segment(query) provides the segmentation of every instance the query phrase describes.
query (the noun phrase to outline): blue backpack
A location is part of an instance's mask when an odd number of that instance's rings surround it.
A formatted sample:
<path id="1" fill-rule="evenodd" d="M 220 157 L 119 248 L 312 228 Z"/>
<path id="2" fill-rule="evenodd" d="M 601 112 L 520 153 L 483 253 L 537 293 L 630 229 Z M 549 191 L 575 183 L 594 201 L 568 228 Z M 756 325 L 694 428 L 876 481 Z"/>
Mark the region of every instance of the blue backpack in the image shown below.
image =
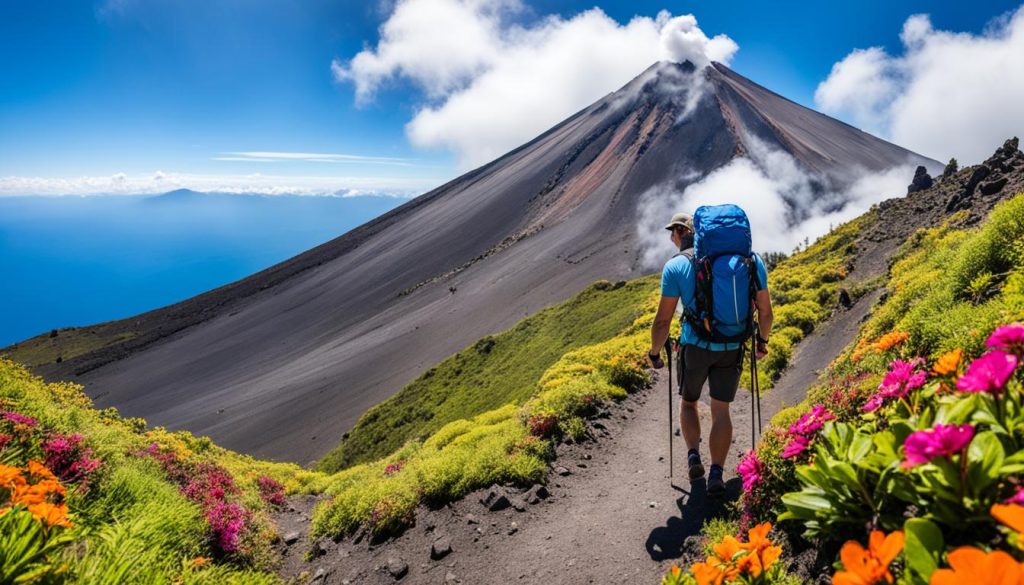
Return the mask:
<path id="1" fill-rule="evenodd" d="M 699 206 L 693 217 L 695 235 L 693 253 L 686 253 L 695 267 L 695 310 L 684 308 L 683 317 L 702 340 L 720 343 L 742 342 L 750 338 L 754 331 L 753 304 L 757 290 L 761 290 L 755 257 L 752 251 L 752 239 L 749 221 L 744 211 L 736 205 Z"/>

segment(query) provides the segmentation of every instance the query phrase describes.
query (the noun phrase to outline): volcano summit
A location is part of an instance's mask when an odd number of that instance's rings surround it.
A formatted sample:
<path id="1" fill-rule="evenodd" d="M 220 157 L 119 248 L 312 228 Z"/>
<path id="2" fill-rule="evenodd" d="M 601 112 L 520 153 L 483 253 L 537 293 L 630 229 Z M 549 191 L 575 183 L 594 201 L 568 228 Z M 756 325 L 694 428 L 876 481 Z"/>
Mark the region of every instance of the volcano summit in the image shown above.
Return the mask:
<path id="1" fill-rule="evenodd" d="M 637 228 L 643 194 L 656 187 L 680 192 L 715 171 L 763 146 L 791 157 L 821 193 L 841 191 L 859 176 L 908 164 L 938 169 L 941 165 L 790 101 L 715 63 L 705 68 L 663 62 L 653 66 L 624 87 L 579 112 L 528 143 L 329 242 L 247 278 L 181 302 L 128 319 L 61 331 L 56 338 L 40 337 L 22 343 L 61 346 L 62 361 L 31 364 L 49 379 L 73 379 L 85 385 L 99 407 L 116 406 L 125 416 L 141 416 L 154 424 L 211 436 L 220 445 L 262 457 L 309 462 L 325 454 L 368 408 L 391 395 L 421 372 L 483 336 L 506 328 L 525 316 L 568 297 L 597 279 L 621 280 L 648 272 Z M 792 201 L 792 217 L 806 213 Z"/>

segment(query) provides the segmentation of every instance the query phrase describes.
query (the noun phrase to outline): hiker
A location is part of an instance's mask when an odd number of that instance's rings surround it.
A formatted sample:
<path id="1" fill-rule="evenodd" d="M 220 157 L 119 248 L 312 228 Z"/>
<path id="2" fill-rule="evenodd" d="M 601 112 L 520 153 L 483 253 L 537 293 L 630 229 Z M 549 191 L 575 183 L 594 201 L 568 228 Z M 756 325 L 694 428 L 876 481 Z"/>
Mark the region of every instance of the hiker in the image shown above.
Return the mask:
<path id="1" fill-rule="evenodd" d="M 701 433 L 697 406 L 705 381 L 709 382 L 712 425 L 709 440 L 711 463 L 707 486 L 708 494 L 719 495 L 725 493 L 724 466 L 732 438 L 732 425 L 729 409 L 737 391 L 743 365 L 745 348 L 754 335 L 756 358 L 763 359 L 768 353 L 767 344 L 773 321 L 771 302 L 767 287 L 767 272 L 761 258 L 752 252 L 749 223 L 743 210 L 733 205 L 699 207 L 694 217 L 683 213 L 676 213 L 666 227 L 680 252 L 665 264 L 662 275 L 660 302 L 652 328 L 652 344 L 647 356 L 655 370 L 664 366 L 660 353 L 670 334 L 671 321 L 681 298 L 683 309 L 679 357 L 680 427 L 688 452 L 689 477 L 691 482 L 704 476 L 705 471 L 698 449 Z"/>

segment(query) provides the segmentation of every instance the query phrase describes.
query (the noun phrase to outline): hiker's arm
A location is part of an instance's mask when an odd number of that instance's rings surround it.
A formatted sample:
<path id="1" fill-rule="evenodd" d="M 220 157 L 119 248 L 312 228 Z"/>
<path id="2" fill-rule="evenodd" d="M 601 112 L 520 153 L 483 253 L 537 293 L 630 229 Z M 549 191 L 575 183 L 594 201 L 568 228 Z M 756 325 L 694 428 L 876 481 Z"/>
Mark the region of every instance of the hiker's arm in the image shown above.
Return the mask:
<path id="1" fill-rule="evenodd" d="M 662 296 L 659 305 L 652 327 L 651 336 L 652 340 L 652 344 L 648 355 L 660 354 L 669 336 L 672 321 L 678 301 L 678 297 L 672 297 Z"/>
<path id="2" fill-rule="evenodd" d="M 770 295 L 768 289 L 757 291 L 755 299 L 755 305 L 757 310 L 758 322 L 758 329 L 760 337 L 764 339 L 768 339 L 770 335 L 773 323 L 773 313 Z"/>

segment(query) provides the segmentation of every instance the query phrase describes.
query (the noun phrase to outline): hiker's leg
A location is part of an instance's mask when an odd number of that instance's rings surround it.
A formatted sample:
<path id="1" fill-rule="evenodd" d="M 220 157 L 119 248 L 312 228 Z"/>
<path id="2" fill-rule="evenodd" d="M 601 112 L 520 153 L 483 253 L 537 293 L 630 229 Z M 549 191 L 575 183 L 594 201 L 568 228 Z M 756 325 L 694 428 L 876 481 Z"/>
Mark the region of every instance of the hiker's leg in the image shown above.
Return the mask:
<path id="1" fill-rule="evenodd" d="M 733 432 L 729 407 L 730 403 L 711 398 L 711 416 L 712 420 L 709 444 L 712 464 L 716 464 L 724 467 L 732 439 Z"/>
<path id="2" fill-rule="evenodd" d="M 708 366 L 709 362 L 705 350 L 691 345 L 684 346 L 683 373 L 683 382 L 680 387 L 680 391 L 682 398 L 680 404 L 680 418 L 681 432 L 688 449 L 698 449 L 700 440 L 701 430 L 697 404 L 708 375 Z"/>
<path id="3" fill-rule="evenodd" d="M 709 443 L 709 448 L 713 465 L 724 466 L 732 439 L 733 432 L 729 406 L 734 399 L 737 391 L 742 370 L 743 358 L 743 349 L 716 352 L 714 362 L 709 371 L 709 384 L 710 388 L 712 425 Z"/>
<path id="4" fill-rule="evenodd" d="M 698 448 L 700 440 L 701 432 L 699 416 L 696 401 L 689 401 L 684 398 L 680 400 L 680 420 L 681 434 L 688 449 L 694 449 Z"/>

